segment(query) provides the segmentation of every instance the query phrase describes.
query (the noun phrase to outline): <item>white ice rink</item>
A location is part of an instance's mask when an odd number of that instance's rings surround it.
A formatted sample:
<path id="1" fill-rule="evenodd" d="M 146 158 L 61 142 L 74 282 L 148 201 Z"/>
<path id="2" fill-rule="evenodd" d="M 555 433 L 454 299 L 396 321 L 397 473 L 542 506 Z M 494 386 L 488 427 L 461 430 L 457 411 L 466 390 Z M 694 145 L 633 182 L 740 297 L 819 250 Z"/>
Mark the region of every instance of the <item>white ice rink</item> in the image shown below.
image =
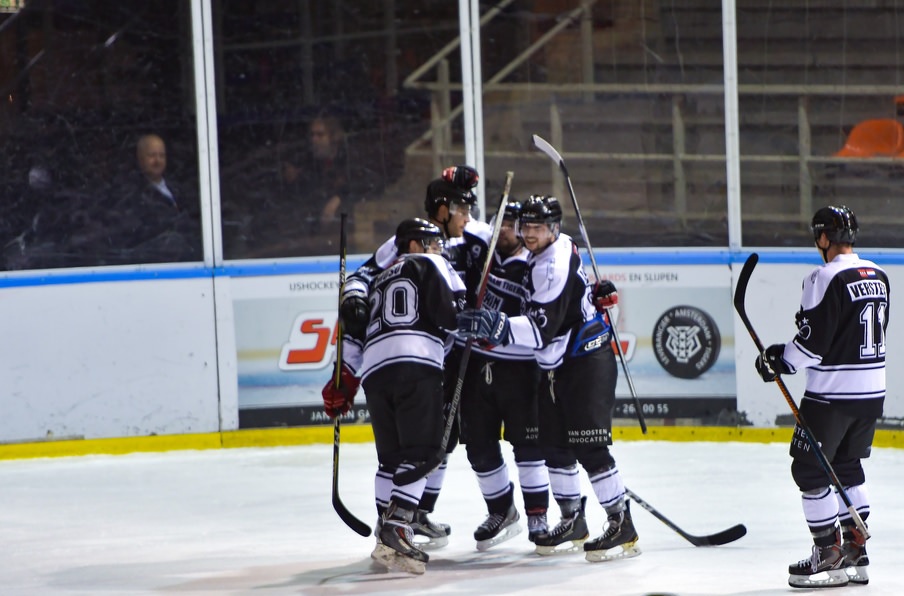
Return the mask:
<path id="1" fill-rule="evenodd" d="M 643 554 L 635 559 L 589 564 L 580 554 L 545 559 L 533 554 L 525 533 L 483 554 L 476 551 L 470 535 L 486 513 L 462 447 L 455 451 L 434 518 L 453 525 L 448 548 L 432 552 L 426 575 L 415 577 L 383 573 L 372 568 L 369 556 L 374 539 L 356 536 L 336 516 L 330 504 L 331 445 L 181 452 L 0 462 L 0 594 L 5 596 L 174 594 L 257 595 L 433 594 L 764 595 L 808 593 L 787 587 L 787 564 L 808 555 L 811 542 L 802 518 L 798 494 L 790 478 L 787 447 L 783 444 L 620 442 L 612 448 L 627 485 L 688 533 L 707 534 L 744 522 L 749 535 L 727 546 L 696 548 L 638 506 L 632 508 Z M 904 587 L 904 450 L 877 449 L 866 464 L 872 497 L 869 585 L 831 589 L 830 595 L 900 595 Z M 342 444 L 340 491 L 351 512 L 371 524 L 376 517 L 372 500 L 375 459 L 372 444 Z M 593 533 L 600 533 L 604 517 L 598 503 L 591 502 L 587 514 Z"/>

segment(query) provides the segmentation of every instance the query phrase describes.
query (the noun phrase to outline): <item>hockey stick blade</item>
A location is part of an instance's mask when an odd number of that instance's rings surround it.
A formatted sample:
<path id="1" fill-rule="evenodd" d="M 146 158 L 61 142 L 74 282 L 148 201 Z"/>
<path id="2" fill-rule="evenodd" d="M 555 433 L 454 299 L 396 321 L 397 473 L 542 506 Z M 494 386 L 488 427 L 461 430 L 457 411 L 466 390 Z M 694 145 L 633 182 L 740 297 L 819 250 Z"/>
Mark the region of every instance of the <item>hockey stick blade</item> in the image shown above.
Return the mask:
<path id="1" fill-rule="evenodd" d="M 332 504 L 335 511 L 343 522 L 351 529 L 363 537 L 368 537 L 371 533 L 371 528 L 365 523 L 352 514 L 340 499 L 338 488 L 338 471 L 339 449 L 339 438 L 340 426 L 339 417 L 337 416 L 334 422 L 334 438 L 333 461 L 334 470 L 333 479 Z"/>
<path id="2" fill-rule="evenodd" d="M 746 527 L 742 524 L 738 524 L 727 529 L 713 534 L 701 536 L 693 535 L 686 532 L 668 519 L 651 505 L 642 499 L 635 493 L 626 487 L 625 490 L 627 496 L 636 502 L 643 508 L 670 528 L 677 533 L 683 538 L 695 546 L 701 547 L 706 546 L 717 546 L 727 544 L 735 541 L 746 535 L 747 531 Z"/>

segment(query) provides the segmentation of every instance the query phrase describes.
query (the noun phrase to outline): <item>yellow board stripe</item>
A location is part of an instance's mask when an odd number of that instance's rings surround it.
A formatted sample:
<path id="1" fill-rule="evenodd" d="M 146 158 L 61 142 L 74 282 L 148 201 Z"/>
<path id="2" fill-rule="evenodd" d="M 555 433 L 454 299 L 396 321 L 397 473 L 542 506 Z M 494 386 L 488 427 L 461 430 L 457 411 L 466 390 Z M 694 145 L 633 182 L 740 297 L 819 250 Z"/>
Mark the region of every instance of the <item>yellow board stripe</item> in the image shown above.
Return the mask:
<path id="1" fill-rule="evenodd" d="M 161 452 L 179 450 L 200 450 L 226 448 L 268 447 L 317 444 L 331 444 L 333 439 L 333 426 L 238 430 L 214 433 L 98 439 L 71 439 L 0 445 L 0 460 L 91 455 L 96 454 L 116 455 L 141 452 Z M 792 433 L 791 427 L 774 428 L 673 426 L 649 427 L 645 436 L 638 427 L 614 427 L 613 436 L 615 441 L 637 441 L 650 440 L 680 442 L 699 441 L 716 442 L 789 443 Z M 370 424 L 348 424 L 341 427 L 341 441 L 349 443 L 373 442 L 373 433 Z M 875 447 L 904 448 L 904 431 L 892 430 L 878 430 L 873 443 Z"/>

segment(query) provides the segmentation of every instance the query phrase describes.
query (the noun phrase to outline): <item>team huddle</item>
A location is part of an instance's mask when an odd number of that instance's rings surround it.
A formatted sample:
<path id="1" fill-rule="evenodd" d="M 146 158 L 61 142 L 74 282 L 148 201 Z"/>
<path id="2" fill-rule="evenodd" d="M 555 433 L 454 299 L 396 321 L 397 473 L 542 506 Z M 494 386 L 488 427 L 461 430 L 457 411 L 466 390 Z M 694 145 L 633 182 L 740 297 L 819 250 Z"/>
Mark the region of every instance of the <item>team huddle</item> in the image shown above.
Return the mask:
<path id="1" fill-rule="evenodd" d="M 350 410 L 359 385 L 364 387 L 379 462 L 375 478 L 376 545 L 370 557 L 389 569 L 418 574 L 425 572 L 429 550 L 447 545 L 451 527 L 430 520 L 447 471 L 445 458 L 421 475 L 425 463 L 463 443 L 487 508 L 487 519 L 473 532 L 477 550 L 486 550 L 521 533 L 521 515 L 515 505 L 515 489 L 501 451 L 500 436 L 512 445 L 530 542 L 539 556 L 583 551 L 591 563 L 640 555 L 624 482 L 610 448 L 618 371 L 612 345 L 611 309 L 618 303 L 618 292 L 608 279 L 589 280 L 574 240 L 561 231 L 563 209 L 555 197 L 536 195 L 522 201 L 504 200 L 491 225 L 471 218 L 479 174 L 470 166 L 452 166 L 426 187 L 425 218 L 409 218 L 344 284 L 339 308 L 342 333 L 341 373 L 323 388 L 324 410 L 333 418 Z M 608 517 L 601 534 L 592 539 L 585 518 L 586 497 L 581 492 L 579 466 L 587 473 L 594 496 Z M 865 584 L 865 548 L 846 565 L 851 548 L 842 546 L 840 532 L 833 570 L 857 567 Z M 781 369 L 781 355 L 774 346 L 771 359 L 757 367 L 781 374 L 797 370 L 790 366 Z M 547 518 L 550 489 L 561 514 L 553 526 Z M 798 471 L 794 479 L 807 478 L 805 495 L 818 499 L 816 481 Z M 795 356 L 795 368 L 814 366 Z M 812 575 L 792 566 L 791 574 Z M 859 436 L 871 426 L 856 425 Z M 844 539 L 856 540 L 848 527 Z M 820 540 L 828 532 L 820 525 Z"/>

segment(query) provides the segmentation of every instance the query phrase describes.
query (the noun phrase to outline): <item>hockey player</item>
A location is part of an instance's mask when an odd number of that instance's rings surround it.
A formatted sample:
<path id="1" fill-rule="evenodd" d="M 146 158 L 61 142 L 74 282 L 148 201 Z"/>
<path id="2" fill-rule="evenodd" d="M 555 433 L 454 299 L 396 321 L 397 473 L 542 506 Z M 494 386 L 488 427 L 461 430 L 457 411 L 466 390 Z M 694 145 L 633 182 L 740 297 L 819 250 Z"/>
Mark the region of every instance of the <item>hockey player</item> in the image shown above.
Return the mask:
<path id="1" fill-rule="evenodd" d="M 479 179 L 477 170 L 465 165 L 446 167 L 441 177 L 430 182 L 427 187 L 424 206 L 429 221 L 440 228 L 446 241 L 444 253 L 466 284 L 472 300 L 476 293 L 476 288 L 492 231 L 487 223 L 470 220 L 471 209 L 477 203 L 473 190 Z M 352 336 L 361 339 L 369 320 L 367 298 L 371 281 L 398 256 L 395 238 L 390 238 L 356 271 L 347 279 L 340 306 L 340 315 L 345 330 Z M 433 522 L 429 517 L 435 507 L 445 476 L 447 465 L 445 460 L 439 468 L 428 476 L 424 496 L 412 527 L 421 545 L 429 549 L 441 548 L 447 544 L 451 528 L 446 524 Z M 447 356 L 445 367 L 447 377 L 446 388 L 446 406 L 450 403 L 458 369 L 459 350 L 452 350 Z M 391 479 L 379 471 L 375 482 L 378 510 L 385 506 Z M 457 444 L 457 426 L 450 440 L 446 449 L 451 452 Z"/>
<path id="2" fill-rule="evenodd" d="M 885 334 L 889 319 L 889 281 L 885 272 L 873 262 L 859 258 L 853 249 L 859 227 L 851 209 L 831 206 L 819 209 L 813 216 L 811 227 L 816 245 L 825 263 L 804 279 L 800 310 L 795 315 L 798 332 L 787 344 L 772 344 L 755 360 L 757 370 L 765 382 L 775 381 L 776 375 L 791 374 L 807 368 L 806 389 L 798 409 L 845 489 L 846 494 L 864 521 L 869 516 L 870 506 L 861 459 L 869 457 L 877 419 L 882 416 L 886 387 L 885 362 Z M 792 477 L 801 491 L 803 512 L 814 542 L 811 557 L 789 566 L 789 585 L 809 588 L 868 583 L 867 558 L 864 537 L 856 528 L 847 507 L 834 491 L 827 475 L 812 452 L 803 430 L 796 426 L 790 448 Z"/>
<path id="3" fill-rule="evenodd" d="M 373 280 L 368 297 L 372 319 L 367 327 L 363 344 L 352 336 L 346 336 L 343 341 L 344 355 L 339 388 L 331 380 L 323 389 L 324 405 L 328 412 L 342 414 L 350 408 L 360 379 L 363 384 L 374 433 L 380 472 L 390 484 L 396 471 L 417 467 L 439 450 L 443 435 L 443 365 L 446 341 L 456 322 L 456 314 L 464 305 L 465 288 L 459 277 L 442 255 L 443 235 L 438 227 L 422 219 L 408 219 L 399 224 L 394 243 L 400 256 Z M 382 510 L 376 529 L 377 543 L 371 557 L 389 569 L 423 574 L 429 558 L 415 543 L 412 527 L 427 481 L 423 478 L 403 486 L 391 484 L 389 501 Z"/>
<path id="4" fill-rule="evenodd" d="M 611 345 L 611 327 L 595 306 L 598 299 L 614 303 L 614 286 L 600 286 L 603 293 L 597 296 L 589 284 L 576 247 L 571 238 L 560 232 L 562 212 L 559 202 L 553 197 L 533 196 L 524 203 L 519 220 L 519 231 L 525 245 L 530 252 L 526 282 L 529 298 L 527 314 L 509 318 L 503 313 L 485 309 L 464 311 L 459 317 L 459 332 L 498 345 L 517 344 L 533 348 L 542 370 L 539 405 L 540 423 L 539 436 L 549 469 L 550 485 L 562 514 L 560 523 L 545 535 L 538 536 L 535 541 L 539 555 L 576 551 L 582 544 L 588 561 L 599 561 L 631 557 L 640 554 L 623 482 L 609 448 L 617 377 L 617 368 Z M 578 461 L 588 474 L 596 497 L 609 518 L 602 535 L 590 542 L 584 512 L 585 498 L 581 498 L 577 467 Z M 556 547 L 571 542 L 565 550 Z"/>
<path id="5" fill-rule="evenodd" d="M 500 448 L 500 435 L 512 445 L 525 509 L 528 516 L 528 537 L 531 541 L 547 531 L 546 514 L 548 506 L 549 479 L 545 463 L 538 444 L 537 388 L 539 384 L 539 371 L 532 348 L 512 344 L 488 350 L 475 343 L 469 361 L 461 396 L 461 440 L 465 445 L 468 459 L 475 473 L 488 510 L 487 518 L 474 533 L 478 550 L 484 550 L 520 534 L 521 528 L 517 523 L 520 517 L 514 503 L 514 488 Z M 515 231 L 522 204 L 516 201 L 510 201 L 503 213 L 495 215 L 503 219 L 489 275 L 483 306 L 514 316 L 522 314 L 527 302 L 527 294 L 523 284 L 529 252 L 523 245 Z"/>

